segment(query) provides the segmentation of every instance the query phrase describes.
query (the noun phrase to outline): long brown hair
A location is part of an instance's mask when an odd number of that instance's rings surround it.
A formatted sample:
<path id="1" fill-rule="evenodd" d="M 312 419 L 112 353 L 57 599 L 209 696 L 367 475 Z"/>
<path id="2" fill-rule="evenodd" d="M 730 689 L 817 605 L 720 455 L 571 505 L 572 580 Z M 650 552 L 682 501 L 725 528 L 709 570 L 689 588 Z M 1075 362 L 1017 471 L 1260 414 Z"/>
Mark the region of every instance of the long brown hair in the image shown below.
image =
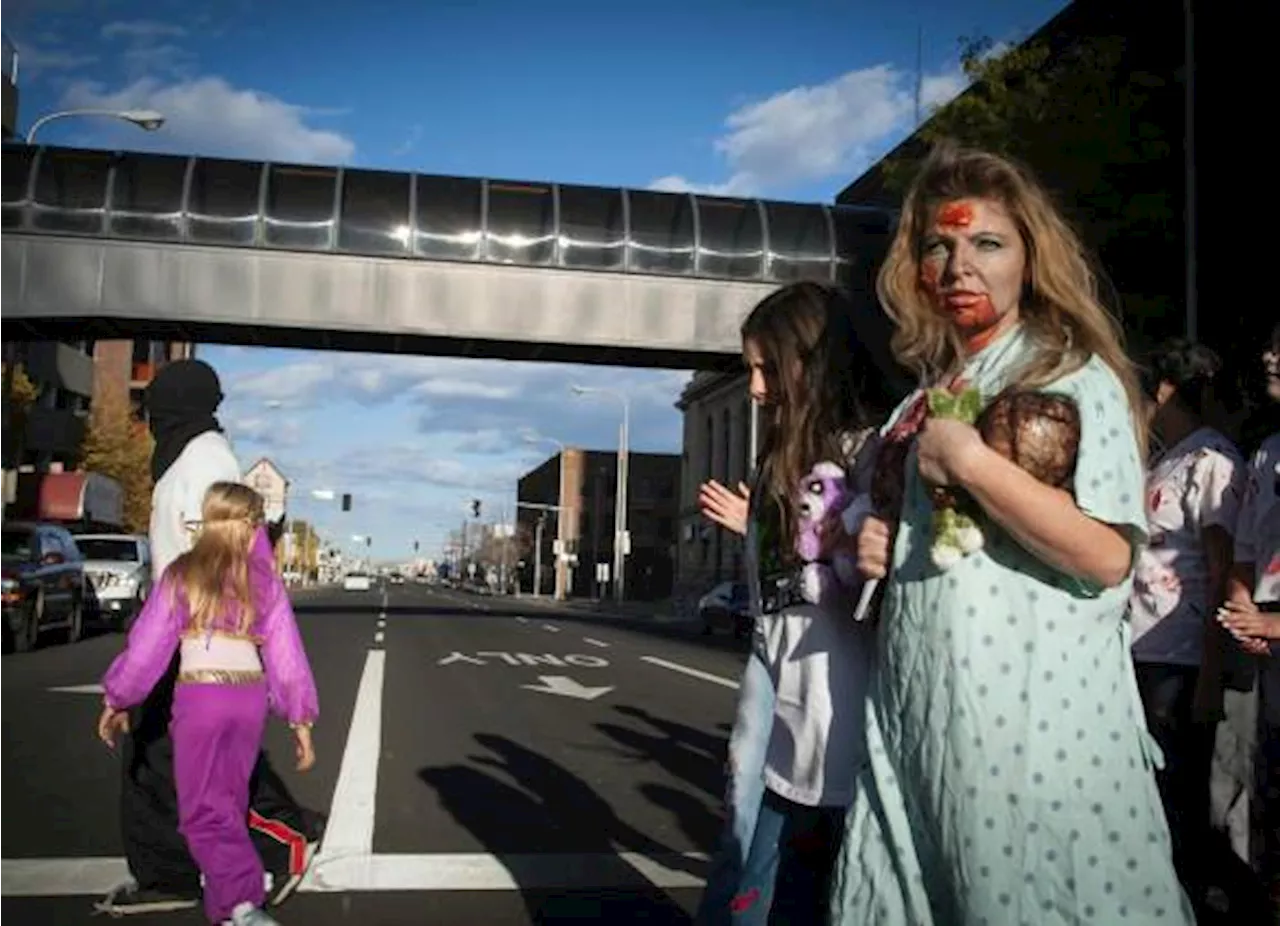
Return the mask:
<path id="1" fill-rule="evenodd" d="M 844 463 L 842 439 L 847 433 L 878 424 L 899 398 L 891 393 L 898 379 L 874 360 L 876 350 L 859 336 L 856 306 L 844 292 L 832 286 L 806 281 L 786 285 L 759 302 L 741 326 L 742 343 L 752 342 L 761 353 L 770 396 L 759 461 L 760 485 L 776 507 L 780 537 L 779 553 L 785 562 L 793 557 L 798 516 L 797 495 L 802 478 L 821 460 Z"/>
<path id="2" fill-rule="evenodd" d="M 1140 448 L 1146 456 L 1146 430 L 1142 417 L 1143 400 L 1136 371 L 1125 350 L 1122 328 L 1099 299 L 1098 280 L 1079 238 L 1054 205 L 1046 191 L 1026 168 L 994 154 L 944 143 L 936 147 L 918 173 L 905 200 L 898 228 L 876 283 L 882 305 L 897 326 L 891 344 L 897 359 L 929 382 L 959 370 L 964 356 L 959 337 L 950 323 L 935 312 L 921 286 L 922 243 L 935 210 L 941 203 L 962 198 L 990 199 L 1001 203 L 1018 229 L 1026 252 L 1028 278 L 1019 308 L 1021 321 L 1037 351 L 1011 385 L 1031 389 L 1042 387 L 1080 368 L 1095 354 L 1115 373 L 1125 390 Z"/>
<path id="3" fill-rule="evenodd" d="M 193 548 L 178 558 L 171 567 L 176 591 L 183 591 L 191 617 L 190 631 L 203 632 L 217 628 L 245 634 L 254 626 L 256 614 L 249 578 L 249 559 L 256 532 L 264 517 L 263 500 L 255 490 L 239 483 L 215 482 L 206 492 L 202 506 L 202 521 Z M 235 622 L 221 622 L 230 616 L 234 608 Z"/>

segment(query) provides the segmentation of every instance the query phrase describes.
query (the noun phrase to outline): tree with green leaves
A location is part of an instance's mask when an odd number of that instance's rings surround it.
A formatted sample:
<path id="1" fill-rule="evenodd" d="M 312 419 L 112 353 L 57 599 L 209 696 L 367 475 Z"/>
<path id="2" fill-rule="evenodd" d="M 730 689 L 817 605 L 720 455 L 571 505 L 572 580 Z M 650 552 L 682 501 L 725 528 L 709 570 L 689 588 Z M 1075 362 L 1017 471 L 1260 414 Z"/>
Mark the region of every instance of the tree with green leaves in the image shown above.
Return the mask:
<path id="1" fill-rule="evenodd" d="M 133 418 L 127 397 L 115 390 L 103 390 L 93 401 L 82 448 L 82 465 L 85 470 L 99 473 L 115 480 L 121 485 L 124 495 L 123 515 L 124 527 L 131 532 L 146 533 L 149 528 L 152 486 L 150 464 L 154 443 L 146 424 Z"/>
<path id="2" fill-rule="evenodd" d="M 902 194 L 932 145 L 947 140 L 1009 156 L 1028 165 L 1057 197 L 1061 207 L 1108 270 L 1114 287 L 1123 297 L 1126 327 L 1173 310 L 1169 295 L 1180 292 L 1181 274 L 1168 275 L 1170 255 L 1180 254 L 1182 190 L 1180 87 L 1170 78 L 1134 67 L 1123 36 L 1082 36 L 1065 43 L 1038 39 L 1012 48 L 999 48 L 988 38 L 961 39 L 961 61 L 970 89 L 934 111 L 910 142 L 881 164 L 886 188 Z"/>

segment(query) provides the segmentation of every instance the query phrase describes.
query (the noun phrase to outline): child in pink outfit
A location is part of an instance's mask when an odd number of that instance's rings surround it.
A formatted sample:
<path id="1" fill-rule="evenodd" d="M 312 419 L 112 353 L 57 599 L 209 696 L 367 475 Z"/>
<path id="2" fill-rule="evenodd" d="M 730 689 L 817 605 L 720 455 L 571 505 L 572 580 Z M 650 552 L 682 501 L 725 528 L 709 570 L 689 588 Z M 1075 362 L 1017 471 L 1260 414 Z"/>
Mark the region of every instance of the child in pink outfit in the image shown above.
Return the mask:
<path id="1" fill-rule="evenodd" d="M 171 720 L 180 829 L 204 878 L 204 906 L 210 922 L 262 926 L 276 922 L 264 913 L 264 869 L 247 829 L 249 782 L 261 744 L 268 709 L 285 719 L 296 732 L 299 771 L 306 771 L 314 762 L 310 731 L 319 714 L 316 688 L 285 587 L 276 570 L 270 544 L 261 523 L 261 500 L 247 487 L 219 482 L 210 488 L 205 505 L 205 532 L 217 535 L 209 544 L 248 543 L 249 549 L 238 554 L 247 567 L 247 582 L 253 608 L 252 624 L 246 629 L 233 594 L 219 595 L 212 620 L 196 621 L 179 560 L 165 572 L 129 633 L 126 649 L 115 659 L 104 677 L 105 705 L 98 733 L 110 747 L 114 732 L 127 724 L 127 710 L 145 700 L 179 649 L 181 664 Z M 248 516 L 229 529 L 211 530 L 211 499 L 220 491 L 225 501 L 248 503 Z M 203 537 L 189 556 L 201 555 Z"/>

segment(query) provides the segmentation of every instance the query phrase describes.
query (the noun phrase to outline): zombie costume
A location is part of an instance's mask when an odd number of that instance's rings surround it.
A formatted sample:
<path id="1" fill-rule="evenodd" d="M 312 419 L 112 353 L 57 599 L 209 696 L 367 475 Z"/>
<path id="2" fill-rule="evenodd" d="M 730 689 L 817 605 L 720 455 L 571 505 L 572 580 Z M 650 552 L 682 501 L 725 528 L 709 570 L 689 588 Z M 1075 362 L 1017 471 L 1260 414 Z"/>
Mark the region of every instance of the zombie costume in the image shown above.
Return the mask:
<path id="1" fill-rule="evenodd" d="M 1079 923 L 1190 924 L 1191 908 L 1174 875 L 1167 828 L 1152 772 L 1160 757 L 1146 730 L 1130 655 L 1129 629 L 1124 617 L 1130 582 L 1104 589 L 1061 573 L 1034 557 L 990 519 L 984 519 L 985 545 L 949 570 L 939 571 L 929 556 L 934 497 L 919 475 L 913 440 L 897 426 L 923 417 L 919 393 L 895 411 L 885 439 L 900 446 L 901 469 L 885 475 L 900 481 L 901 514 L 878 620 L 876 654 L 865 714 L 868 754 L 848 816 L 832 902 L 832 922 L 852 926 L 970 926 L 1011 923 Z M 1097 358 L 1043 390 L 1070 398 L 1080 413 L 1080 439 L 1071 490 L 1081 511 L 1128 533 L 1139 547 L 1146 534 L 1142 468 L 1125 393 L 1111 370 Z M 1001 394 L 1035 353 L 1023 329 L 1014 328 L 971 356 L 961 377 L 989 398 Z"/>
<path id="2" fill-rule="evenodd" d="M 789 564 L 781 557 L 778 513 L 758 479 L 752 489 L 747 538 L 747 574 L 755 626 L 729 749 L 729 778 L 726 800 L 729 817 L 696 920 L 702 926 L 775 922 L 819 922 L 827 893 L 829 875 L 856 772 L 864 757 L 860 710 L 866 679 L 870 628 L 851 621 L 855 590 L 840 609 L 820 608 L 803 599 L 802 563 Z M 865 491 L 875 450 L 874 434 L 866 433 L 845 440 L 849 484 Z"/>
<path id="3" fill-rule="evenodd" d="M 179 829 L 204 877 L 204 908 L 211 922 L 223 922 L 240 903 L 264 904 L 264 867 L 251 839 L 248 824 L 250 787 L 268 708 L 292 724 L 311 724 L 318 714 L 316 689 L 284 585 L 277 573 L 265 531 L 259 529 L 250 561 L 250 585 L 256 612 L 255 624 L 247 635 L 235 631 L 236 613 L 223 614 L 210 631 L 194 630 L 182 590 L 168 573 L 157 585 L 130 632 L 127 647 L 112 664 L 103 680 L 106 704 L 119 711 L 139 705 L 162 678 L 177 652 L 179 665 L 174 692 L 171 728 Z"/>

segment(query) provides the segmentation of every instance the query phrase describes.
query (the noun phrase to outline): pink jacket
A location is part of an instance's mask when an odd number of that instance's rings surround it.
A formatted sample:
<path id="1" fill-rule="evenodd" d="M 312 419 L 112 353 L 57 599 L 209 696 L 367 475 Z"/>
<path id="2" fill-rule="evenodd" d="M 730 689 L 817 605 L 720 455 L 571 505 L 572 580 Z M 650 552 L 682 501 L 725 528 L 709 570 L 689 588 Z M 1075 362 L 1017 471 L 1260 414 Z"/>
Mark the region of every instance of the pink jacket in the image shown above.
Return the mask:
<path id="1" fill-rule="evenodd" d="M 265 529 L 258 529 L 250 556 L 250 586 L 258 613 L 251 634 L 258 639 L 268 690 L 268 700 L 271 710 L 291 724 L 314 723 L 319 713 L 316 687 L 287 592 L 275 566 L 273 553 Z M 107 704 L 116 709 L 127 709 L 142 703 L 167 670 L 191 619 L 183 594 L 175 586 L 170 570 L 166 570 L 130 630 L 125 650 L 118 655 L 105 674 L 103 684 Z"/>

